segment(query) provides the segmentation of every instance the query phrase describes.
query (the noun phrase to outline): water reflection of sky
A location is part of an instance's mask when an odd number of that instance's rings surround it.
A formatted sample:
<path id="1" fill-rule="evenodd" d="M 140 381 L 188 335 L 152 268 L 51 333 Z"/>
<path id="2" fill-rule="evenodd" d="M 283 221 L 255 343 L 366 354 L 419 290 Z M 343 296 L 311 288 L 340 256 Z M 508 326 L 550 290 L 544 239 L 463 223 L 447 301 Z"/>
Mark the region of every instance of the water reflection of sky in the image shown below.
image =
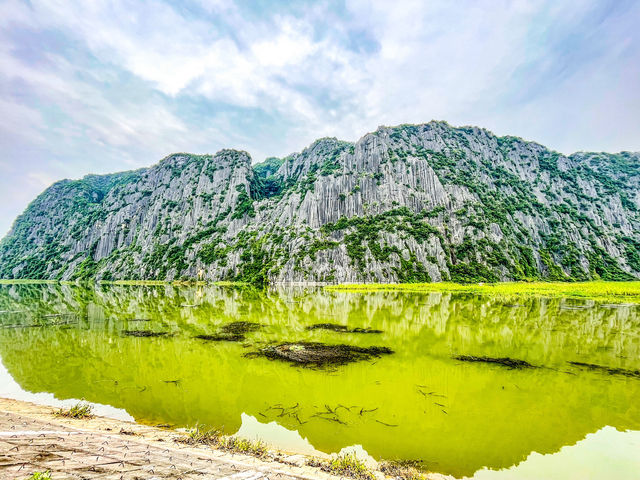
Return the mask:
<path id="1" fill-rule="evenodd" d="M 640 316 L 635 305 L 609 307 L 584 300 L 579 308 L 557 299 L 520 299 L 445 295 L 370 294 L 327 294 L 320 291 L 285 291 L 268 293 L 212 288 L 200 290 L 168 287 L 84 287 L 47 285 L 0 287 L 0 310 L 5 310 L 1 335 L 0 396 L 68 408 L 83 397 L 96 402 L 96 414 L 153 424 L 168 423 L 185 428 L 198 422 L 249 438 L 258 438 L 284 451 L 317 455 L 335 453 L 344 448 L 358 451 L 362 457 L 424 459 L 426 468 L 476 480 L 546 478 L 639 478 L 640 464 L 638 398 L 640 383 L 636 378 L 571 366 L 569 361 L 591 362 L 629 370 L 638 368 Z M 244 358 L 245 348 L 237 343 L 212 344 L 194 340 L 193 335 L 218 331 L 220 325 L 239 320 L 258 321 L 265 327 L 248 335 L 249 346 L 285 339 L 389 345 L 396 353 L 378 361 L 351 365 L 334 372 L 318 373 L 264 360 Z M 519 371 L 451 360 L 456 353 L 524 359 L 542 368 Z M 328 321 L 383 330 L 379 336 L 353 336 L 306 329 L 310 324 Z M 160 339 L 133 339 L 122 336 L 123 329 L 148 328 L 171 332 L 175 335 Z M 35 326 L 68 312 L 77 318 L 73 324 L 44 328 L 15 328 Z M 341 423 L 328 423 L 317 415 L 329 405 L 340 410 Z M 284 416 L 275 405 L 299 405 L 295 416 Z M 129 318 L 150 318 L 139 324 Z"/>
<path id="2" fill-rule="evenodd" d="M 526 460 L 511 468 L 498 471 L 483 469 L 476 472 L 472 480 L 604 480 L 608 479 L 623 480 L 636 480 L 640 478 L 640 431 L 619 431 L 612 427 L 607 426 L 596 432 L 587 435 L 585 439 L 578 442 L 572 446 L 566 446 L 556 453 L 544 455 L 534 452 L 530 454 Z"/>
<path id="3" fill-rule="evenodd" d="M 0 397 L 35 403 L 35 404 L 51 406 L 61 408 L 69 408 L 78 403 L 82 399 L 67 399 L 61 400 L 56 398 L 53 394 L 46 392 L 29 392 L 22 389 L 9 373 L 3 364 L 0 357 Z M 125 421 L 134 421 L 136 420 L 123 409 L 107 405 L 90 402 L 93 407 L 93 412 L 97 415 Z"/>

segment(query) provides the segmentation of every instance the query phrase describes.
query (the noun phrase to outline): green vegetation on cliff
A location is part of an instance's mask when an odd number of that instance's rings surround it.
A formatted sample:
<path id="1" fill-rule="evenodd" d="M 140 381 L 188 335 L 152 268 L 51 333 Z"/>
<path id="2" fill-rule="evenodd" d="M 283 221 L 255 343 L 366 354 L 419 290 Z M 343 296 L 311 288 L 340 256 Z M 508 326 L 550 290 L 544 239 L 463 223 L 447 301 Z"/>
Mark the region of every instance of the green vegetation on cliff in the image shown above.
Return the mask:
<path id="1" fill-rule="evenodd" d="M 38 197 L 16 221 L 10 233 L 0 243 L 0 278 L 139 280 L 207 279 L 265 284 L 271 282 L 453 282 L 544 281 L 631 280 L 640 277 L 640 153 L 581 153 L 565 156 L 516 137 L 498 137 L 478 127 L 455 128 L 441 121 L 426 124 L 383 127 L 352 144 L 332 138 L 319 139 L 301 152 L 252 165 L 247 152 L 224 149 L 214 155 L 173 154 L 146 170 L 57 182 Z"/>

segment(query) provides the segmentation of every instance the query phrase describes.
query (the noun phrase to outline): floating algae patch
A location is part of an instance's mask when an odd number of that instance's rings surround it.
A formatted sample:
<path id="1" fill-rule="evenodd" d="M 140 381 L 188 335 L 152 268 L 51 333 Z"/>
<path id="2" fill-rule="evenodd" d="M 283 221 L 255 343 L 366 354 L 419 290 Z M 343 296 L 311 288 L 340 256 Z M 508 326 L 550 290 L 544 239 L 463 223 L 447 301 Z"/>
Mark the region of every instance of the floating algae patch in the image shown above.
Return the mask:
<path id="1" fill-rule="evenodd" d="M 298 365 L 320 367 L 345 364 L 369 359 L 373 357 L 380 357 L 381 355 L 394 353 L 390 348 L 374 346 L 372 347 L 360 347 L 342 344 L 338 345 L 330 345 L 314 342 L 299 342 L 297 343 L 284 343 L 273 346 L 267 346 L 259 351 L 248 354 L 248 356 L 263 356 L 273 360 L 279 360 Z"/>
<path id="2" fill-rule="evenodd" d="M 261 324 L 253 322 L 241 321 L 237 321 L 222 325 L 219 329 L 217 333 L 211 334 L 203 334 L 194 336 L 194 338 L 209 341 L 219 342 L 224 341 L 237 342 L 244 341 L 247 333 L 253 332 L 259 330 L 262 326 Z"/>
<path id="3" fill-rule="evenodd" d="M 504 357 L 499 358 L 480 356 L 461 355 L 453 357 L 454 359 L 467 362 L 476 362 L 489 363 L 501 365 L 511 369 L 536 368 L 537 367 L 523 360 L 515 359 Z"/>
<path id="4" fill-rule="evenodd" d="M 345 325 L 338 324 L 324 323 L 314 324 L 305 328 L 308 330 L 315 330 L 319 329 L 324 330 L 328 330 L 338 332 L 350 332 L 349 328 Z"/>
<path id="5" fill-rule="evenodd" d="M 238 321 L 225 324 L 220 327 L 220 332 L 227 334 L 231 334 L 240 335 L 256 331 L 260 329 L 262 325 L 258 323 L 245 321 Z"/>
<path id="6" fill-rule="evenodd" d="M 141 330 L 124 330 L 122 333 L 127 336 L 140 337 L 159 337 L 168 335 L 168 332 L 157 332 Z"/>
<path id="7" fill-rule="evenodd" d="M 327 323 L 322 323 L 318 324 L 314 324 L 307 327 L 307 330 L 328 330 L 341 333 L 353 333 L 374 334 L 383 333 L 383 331 L 381 330 L 366 328 L 357 328 L 349 329 L 346 325 Z"/>
<path id="8" fill-rule="evenodd" d="M 598 371 L 610 374 L 611 375 L 619 375 L 636 378 L 640 378 L 640 370 L 632 370 L 620 368 L 616 368 L 600 365 L 580 362 L 568 361 L 568 363 L 572 365 L 590 370 Z"/>
<path id="9" fill-rule="evenodd" d="M 220 342 L 222 341 L 239 342 L 245 340 L 245 336 L 241 334 L 220 333 L 222 334 L 218 334 L 206 335 L 208 334 L 198 335 L 194 336 L 194 338 L 208 341 Z"/>

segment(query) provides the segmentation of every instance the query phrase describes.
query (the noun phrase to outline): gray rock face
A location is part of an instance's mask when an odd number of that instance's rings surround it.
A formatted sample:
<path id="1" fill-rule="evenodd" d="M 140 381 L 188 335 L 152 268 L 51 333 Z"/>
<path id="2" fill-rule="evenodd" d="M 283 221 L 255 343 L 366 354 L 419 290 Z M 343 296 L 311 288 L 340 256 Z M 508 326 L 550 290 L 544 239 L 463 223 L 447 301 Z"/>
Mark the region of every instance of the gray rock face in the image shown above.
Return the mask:
<path id="1" fill-rule="evenodd" d="M 8 236 L 0 244 L 0 277 L 52 279 L 157 279 L 198 278 L 280 283 L 297 282 L 488 281 L 528 279 L 583 280 L 596 278 L 629 279 L 640 276 L 640 153 L 577 153 L 567 157 L 516 137 L 497 137 L 485 130 L 473 127 L 454 128 L 441 121 L 426 124 L 383 127 L 353 143 L 324 138 L 299 153 L 252 166 L 248 153 L 225 149 L 214 155 L 173 154 L 147 169 L 104 176 L 88 176 L 79 181 L 59 181 L 39 196 L 16 221 Z"/>

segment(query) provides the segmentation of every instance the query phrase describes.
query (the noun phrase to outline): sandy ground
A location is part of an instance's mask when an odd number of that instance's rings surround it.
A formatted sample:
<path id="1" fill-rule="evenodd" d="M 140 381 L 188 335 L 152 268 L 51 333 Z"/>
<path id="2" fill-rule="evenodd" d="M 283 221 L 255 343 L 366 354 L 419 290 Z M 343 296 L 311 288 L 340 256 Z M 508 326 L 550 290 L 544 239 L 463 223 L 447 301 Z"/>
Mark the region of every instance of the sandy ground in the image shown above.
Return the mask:
<path id="1" fill-rule="evenodd" d="M 98 416 L 88 419 L 71 419 L 55 416 L 55 408 L 19 401 L 0 398 L 0 480 L 27 479 L 33 472 L 50 470 L 53 480 L 72 479 L 156 480 L 168 479 L 301 480 L 305 479 L 336 480 L 340 478 L 306 465 L 307 457 L 274 452 L 265 460 L 203 446 L 192 447 L 174 441 L 183 435 L 178 432 Z M 435 474 L 427 477 L 434 480 L 450 478 Z M 377 471 L 375 476 L 380 480 L 385 476 Z"/>
<path id="2" fill-rule="evenodd" d="M 27 479 L 33 472 L 50 470 L 53 479 L 206 479 L 213 478 L 245 480 L 257 480 L 263 478 L 283 480 L 302 479 L 333 479 L 338 478 L 305 465 L 306 457 L 298 455 L 273 454 L 274 460 L 267 461 L 204 447 L 192 447 L 173 441 L 181 436 L 177 432 L 101 417 L 86 419 L 68 419 L 54 416 L 54 408 L 14 400 L 0 399 L 0 479 Z"/>

